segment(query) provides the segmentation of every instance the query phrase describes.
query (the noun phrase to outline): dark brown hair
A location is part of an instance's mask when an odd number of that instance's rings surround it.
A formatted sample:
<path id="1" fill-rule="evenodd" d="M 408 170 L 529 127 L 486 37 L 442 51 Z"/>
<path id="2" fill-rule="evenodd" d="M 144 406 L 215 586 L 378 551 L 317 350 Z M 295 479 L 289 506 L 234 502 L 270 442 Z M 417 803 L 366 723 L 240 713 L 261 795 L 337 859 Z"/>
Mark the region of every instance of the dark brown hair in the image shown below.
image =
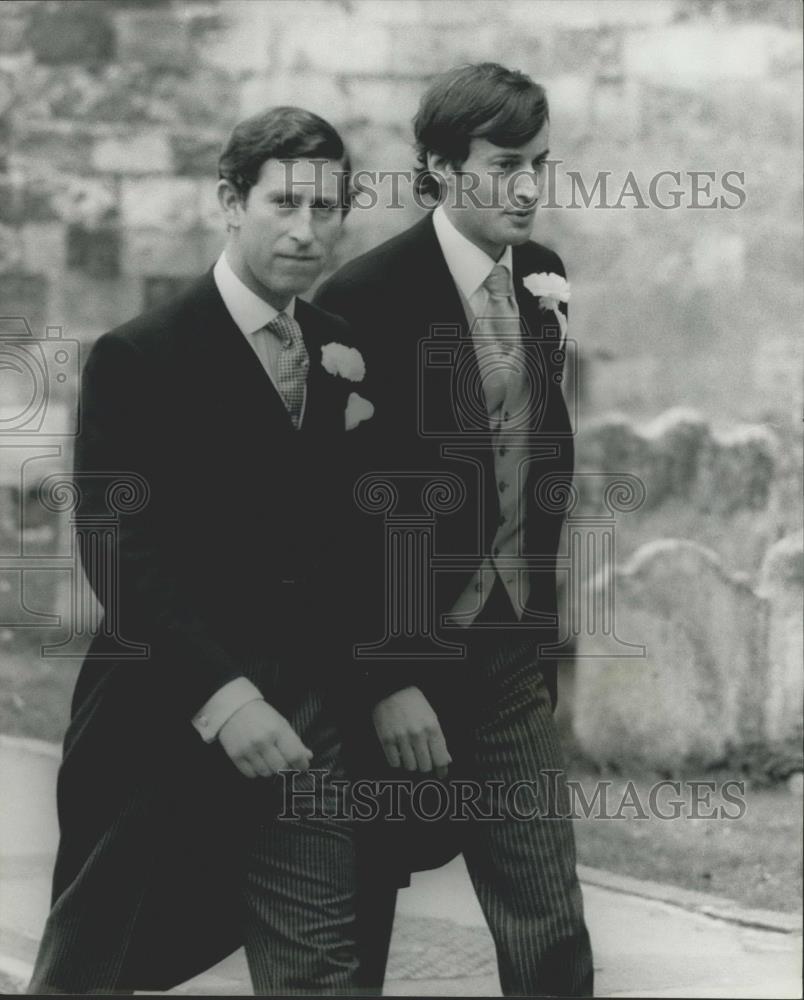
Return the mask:
<path id="1" fill-rule="evenodd" d="M 457 168 L 467 159 L 472 138 L 483 138 L 499 146 L 519 147 L 534 137 L 550 117 L 545 89 L 522 72 L 508 69 L 496 63 L 483 63 L 458 67 L 437 78 L 422 98 L 413 124 L 418 158 L 416 182 L 420 193 L 437 197 L 440 189 L 439 181 L 427 168 L 427 153 L 434 153 L 443 157 Z"/>
<path id="2" fill-rule="evenodd" d="M 341 162 L 344 171 L 341 188 L 344 212 L 349 208 L 351 164 L 348 152 L 339 134 L 331 124 L 314 113 L 292 106 L 277 106 L 237 123 L 218 160 L 218 178 L 228 180 L 244 200 L 257 182 L 263 163 L 270 159 L 290 160 L 298 158 L 327 159 Z"/>

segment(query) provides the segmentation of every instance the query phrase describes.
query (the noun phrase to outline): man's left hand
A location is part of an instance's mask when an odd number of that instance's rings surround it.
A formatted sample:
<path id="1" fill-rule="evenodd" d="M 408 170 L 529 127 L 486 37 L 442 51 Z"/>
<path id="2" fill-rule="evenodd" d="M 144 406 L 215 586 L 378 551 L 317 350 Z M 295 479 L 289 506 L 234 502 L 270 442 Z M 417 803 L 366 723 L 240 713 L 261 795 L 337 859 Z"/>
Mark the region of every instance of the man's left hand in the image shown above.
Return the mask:
<path id="1" fill-rule="evenodd" d="M 387 761 L 391 767 L 403 767 L 409 771 L 434 772 L 438 778 L 446 778 L 448 765 L 452 762 L 438 718 L 430 703 L 418 687 L 412 686 L 396 692 L 377 703 L 372 712 L 376 734 L 382 745 Z"/>

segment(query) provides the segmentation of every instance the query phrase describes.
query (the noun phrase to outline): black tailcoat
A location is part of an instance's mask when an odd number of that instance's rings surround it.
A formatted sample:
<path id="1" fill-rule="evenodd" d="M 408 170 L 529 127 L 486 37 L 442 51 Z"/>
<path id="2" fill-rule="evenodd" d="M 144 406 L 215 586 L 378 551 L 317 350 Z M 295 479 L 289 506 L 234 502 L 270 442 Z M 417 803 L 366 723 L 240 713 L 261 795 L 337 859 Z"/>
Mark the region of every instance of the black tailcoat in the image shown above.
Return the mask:
<path id="1" fill-rule="evenodd" d="M 97 916 L 86 946 L 89 962 L 125 926 L 126 958 L 120 988 L 167 989 L 210 966 L 239 945 L 236 889 L 246 841 L 257 811 L 264 805 L 264 784 L 242 777 L 217 742 L 206 745 L 190 721 L 217 688 L 248 670 L 267 698 L 282 712 L 259 668 L 290 657 L 301 684 L 324 683 L 341 692 L 335 631 L 339 615 L 329 574 L 342 520 L 346 399 L 356 385 L 323 369 L 320 348 L 329 342 L 350 343 L 345 322 L 299 299 L 296 313 L 311 358 L 303 429 L 294 431 L 284 406 L 257 357 L 227 311 L 209 272 L 177 299 L 100 337 L 86 361 L 82 381 L 80 433 L 76 443 L 75 480 L 80 496 L 77 537 L 85 569 L 107 615 L 91 645 L 77 681 L 58 784 L 61 837 L 52 889 L 54 904 L 70 892 L 82 895 L 71 903 Z M 109 520 L 111 479 L 133 480 L 144 488 L 147 503 L 123 490 L 118 541 L 100 555 L 91 525 Z M 130 656 L 132 643 L 146 645 L 148 656 Z M 47 933 L 70 935 L 57 921 Z"/>
<path id="2" fill-rule="evenodd" d="M 347 319 L 365 356 L 368 371 L 366 389 L 376 408 L 374 419 L 363 429 L 364 470 L 386 474 L 401 493 L 393 513 L 423 512 L 421 495 L 405 496 L 405 489 L 419 490 L 420 477 L 405 475 L 412 472 L 457 479 L 460 501 L 433 512 L 435 564 L 434 598 L 435 628 L 471 578 L 483 554 L 490 553 L 500 514 L 493 452 L 475 354 L 463 306 L 429 217 L 343 267 L 319 289 L 315 302 Z M 529 425 L 524 429 L 530 458 L 522 472 L 526 479 L 526 523 L 522 552 L 535 560 L 530 576 L 528 633 L 545 648 L 558 640 L 555 562 L 573 468 L 572 426 L 562 387 L 564 360 L 558 319 L 523 284 L 524 277 L 539 272 L 566 274 L 559 255 L 537 243 L 529 242 L 513 248 L 513 283 L 520 314 L 525 355 L 534 390 Z M 436 709 L 452 752 L 467 735 L 478 697 L 483 698 L 462 662 L 423 655 L 395 660 L 366 657 L 354 660 L 368 705 L 407 685 L 418 685 Z M 380 640 L 386 627 L 387 567 L 383 516 L 361 514 L 362 544 L 354 588 L 361 594 L 354 634 L 365 643 Z M 426 823 L 420 826 L 388 823 L 390 830 L 400 830 L 392 859 L 404 872 L 436 866 L 458 852 L 456 823 Z M 556 667 L 546 648 L 539 657 L 539 666 L 555 702 Z M 455 628 L 440 630 L 443 641 L 459 642 Z M 368 731 L 366 744 L 377 752 L 377 742 Z"/>

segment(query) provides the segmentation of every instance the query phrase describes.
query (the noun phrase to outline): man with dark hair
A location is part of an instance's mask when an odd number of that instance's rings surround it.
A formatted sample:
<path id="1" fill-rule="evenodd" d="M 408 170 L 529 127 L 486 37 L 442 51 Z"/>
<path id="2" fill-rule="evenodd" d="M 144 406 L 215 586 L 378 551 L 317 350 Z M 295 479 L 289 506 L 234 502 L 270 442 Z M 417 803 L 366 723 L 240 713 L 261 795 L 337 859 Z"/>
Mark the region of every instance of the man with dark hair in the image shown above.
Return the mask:
<path id="1" fill-rule="evenodd" d="M 30 992 L 123 992 L 170 989 L 244 944 L 255 991 L 264 994 L 349 992 L 356 975 L 354 841 L 334 784 L 321 819 L 306 799 L 296 802 L 292 817 L 279 819 L 282 771 L 342 773 L 339 701 L 344 683 L 337 652 L 337 547 L 345 502 L 348 433 L 371 409 L 357 392 L 363 368 L 344 321 L 297 298 L 319 275 L 337 239 L 348 203 L 349 160 L 338 133 L 323 119 L 298 108 L 277 107 L 237 125 L 221 156 L 218 195 L 228 231 L 226 246 L 213 268 L 176 298 L 98 338 L 84 366 L 75 468 L 77 539 L 86 573 L 106 615 L 78 677 L 57 787 L 61 837 L 54 877 L 52 906 L 34 971 Z M 117 485 L 129 494 L 114 537 L 109 504 Z M 97 523 L 107 523 L 104 548 L 97 549 Z"/>
<path id="2" fill-rule="evenodd" d="M 552 714 L 556 696 L 556 665 L 550 654 L 558 639 L 555 561 L 573 463 L 571 423 L 561 388 L 568 292 L 562 260 L 530 237 L 548 157 L 548 107 L 544 90 L 522 73 L 485 63 L 456 69 L 437 79 L 423 97 L 415 122 L 422 190 L 440 194 L 440 205 L 413 227 L 343 267 L 321 289 L 315 301 L 348 319 L 366 357 L 375 417 L 366 431 L 371 443 L 366 484 L 384 481 L 396 504 L 391 517 L 426 521 L 434 560 L 420 559 L 418 576 L 404 580 L 385 540 L 386 524 L 366 507 L 363 552 L 354 584 L 362 611 L 355 654 L 372 720 L 375 753 L 382 747 L 387 774 L 440 778 L 448 771 L 449 802 L 469 807 L 443 822 L 385 822 L 374 834 L 374 890 L 378 923 L 392 915 L 395 888 L 379 884 L 390 859 L 396 860 L 395 885 L 404 884 L 409 871 L 437 866 L 461 850 L 496 945 L 501 985 L 506 995 L 592 995 L 592 957 L 584 920 L 562 758 Z M 427 481 L 417 507 L 411 491 Z"/>

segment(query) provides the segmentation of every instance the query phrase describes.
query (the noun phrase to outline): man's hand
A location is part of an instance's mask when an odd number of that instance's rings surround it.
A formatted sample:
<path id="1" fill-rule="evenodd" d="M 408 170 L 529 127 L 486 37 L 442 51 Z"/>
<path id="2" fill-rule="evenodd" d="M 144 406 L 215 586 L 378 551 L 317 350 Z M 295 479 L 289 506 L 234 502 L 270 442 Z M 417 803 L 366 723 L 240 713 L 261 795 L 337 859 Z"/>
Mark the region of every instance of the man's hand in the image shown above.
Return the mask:
<path id="1" fill-rule="evenodd" d="M 410 771 L 434 772 L 438 778 L 446 778 L 448 765 L 452 762 L 439 721 L 429 702 L 418 687 L 409 687 L 396 692 L 377 703 L 372 713 L 375 730 L 382 746 L 389 765 L 396 768 L 403 767 Z"/>
<path id="2" fill-rule="evenodd" d="M 241 773 L 250 778 L 271 776 L 282 770 L 308 770 L 312 753 L 301 741 L 287 720 L 265 701 L 255 700 L 244 705 L 233 714 L 221 728 L 218 738 L 225 751 Z"/>

